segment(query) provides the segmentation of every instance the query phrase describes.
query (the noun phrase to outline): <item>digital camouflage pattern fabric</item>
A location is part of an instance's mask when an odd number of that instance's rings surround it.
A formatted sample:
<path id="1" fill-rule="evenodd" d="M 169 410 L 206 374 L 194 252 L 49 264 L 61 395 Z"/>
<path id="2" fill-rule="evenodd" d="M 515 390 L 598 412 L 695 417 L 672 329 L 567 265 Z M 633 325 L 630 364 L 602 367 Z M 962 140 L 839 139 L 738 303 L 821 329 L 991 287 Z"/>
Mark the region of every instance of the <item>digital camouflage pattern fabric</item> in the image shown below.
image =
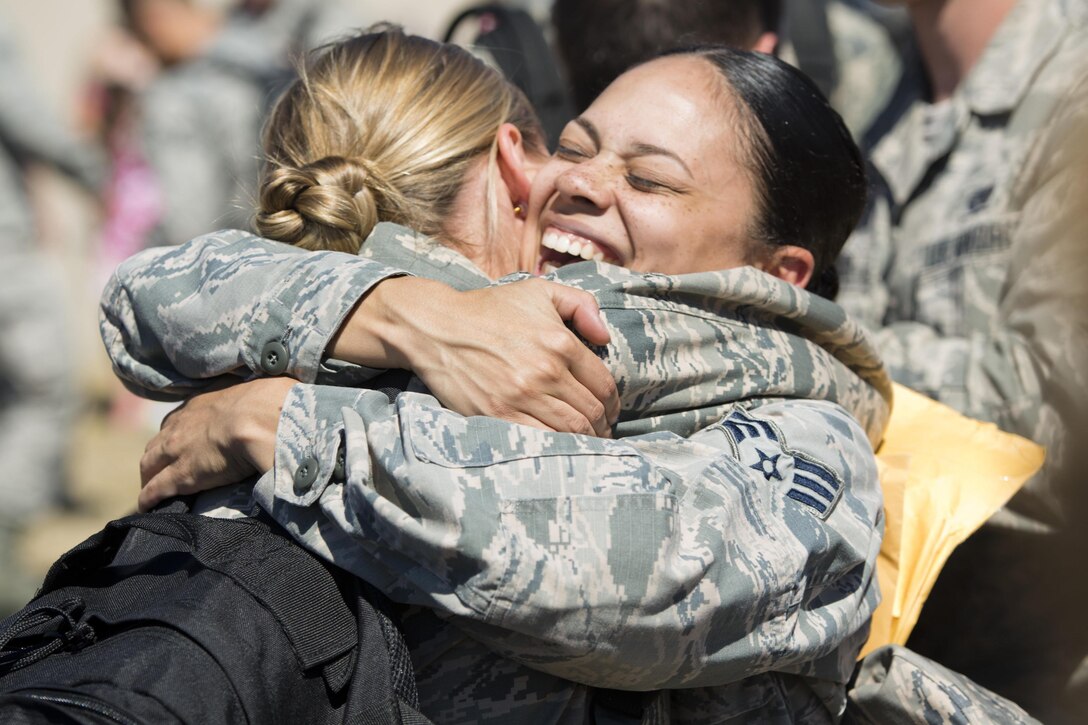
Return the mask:
<path id="1" fill-rule="evenodd" d="M 878 594 L 871 580 L 881 529 L 880 496 L 871 449 L 886 423 L 890 393 L 886 379 L 865 338 L 836 306 L 750 269 L 669 278 L 587 263 L 559 270 L 557 277 L 597 293 L 614 339 L 601 353 L 615 371 L 625 409 L 620 441 L 550 433 L 489 419 L 458 417 L 423 392 L 406 392 L 392 402 L 380 391 L 302 384 L 293 388 L 281 419 L 275 469 L 261 480 L 256 496 L 304 545 L 380 586 L 398 601 L 422 606 L 407 620 L 426 713 L 439 721 L 574 721 L 607 706 L 590 686 L 666 690 L 647 697 L 646 711 L 681 723 L 724 714 L 739 720 L 837 717 L 844 705 L 843 688 Z M 291 373 L 306 381 L 359 382 L 377 373 L 320 359 L 328 338 L 362 293 L 400 267 L 466 288 L 488 283 L 463 257 L 395 225 L 381 225 L 364 247 L 370 260 L 329 253 L 308 253 L 234 232 L 206 236 L 180 248 L 149 251 L 122 265 L 104 296 L 103 334 L 118 371 L 131 387 L 157 395 L 182 396 L 228 375 L 261 375 L 260 352 L 270 340 L 282 344 Z"/>
<path id="2" fill-rule="evenodd" d="M 1038 722 L 1014 704 L 980 687 L 970 680 L 900 646 L 888 646 L 870 653 L 862 662 L 849 696 L 849 706 L 843 722 L 847 725 L 954 725 L 970 723 L 1000 723 L 1004 725 L 1030 725 Z"/>
<path id="3" fill-rule="evenodd" d="M 903 114 L 872 150 L 876 194 L 866 223 L 845 246 L 842 305 L 875 331 L 874 339 L 893 378 L 966 413 L 1046 445 L 1047 465 L 993 520 L 954 554 L 928 602 L 910 646 L 1013 699 L 1046 722 L 1082 722 L 1088 712 L 1088 637 L 1068 574 L 1082 567 L 1083 477 L 1070 461 L 1081 445 L 1088 384 L 1088 257 L 1085 253 L 1085 154 L 1088 120 L 1088 6 L 1080 0 L 1026 0 L 1014 6 L 959 89 L 945 102 L 926 104 L 920 87 L 904 84 L 893 103 Z"/>

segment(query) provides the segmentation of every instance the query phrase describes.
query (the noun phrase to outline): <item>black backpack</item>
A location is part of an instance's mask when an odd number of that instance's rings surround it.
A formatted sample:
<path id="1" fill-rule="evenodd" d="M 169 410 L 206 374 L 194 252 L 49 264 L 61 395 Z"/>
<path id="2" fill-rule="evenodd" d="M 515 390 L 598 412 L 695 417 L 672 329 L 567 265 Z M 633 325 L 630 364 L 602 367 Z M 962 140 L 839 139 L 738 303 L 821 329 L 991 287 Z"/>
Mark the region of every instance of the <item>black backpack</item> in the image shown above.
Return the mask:
<path id="1" fill-rule="evenodd" d="M 119 519 L 64 555 L 50 570 L 37 597 L 22 610 L 0 623 L 0 723 L 156 723 L 404 723 L 415 725 L 430 722 L 419 713 L 414 675 L 403 640 L 387 613 L 388 601 L 361 581 L 324 563 L 301 548 L 273 522 L 259 518 L 213 519 L 191 514 L 185 501 L 176 500 L 162 511 Z"/>

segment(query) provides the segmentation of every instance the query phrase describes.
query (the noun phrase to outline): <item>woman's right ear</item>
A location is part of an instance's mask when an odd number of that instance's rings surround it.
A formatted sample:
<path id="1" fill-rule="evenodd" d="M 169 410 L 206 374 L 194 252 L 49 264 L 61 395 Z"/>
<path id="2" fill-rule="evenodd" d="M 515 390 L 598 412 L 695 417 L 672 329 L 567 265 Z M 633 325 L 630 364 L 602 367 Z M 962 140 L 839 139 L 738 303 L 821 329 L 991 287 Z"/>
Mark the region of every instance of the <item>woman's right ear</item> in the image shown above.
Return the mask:
<path id="1" fill-rule="evenodd" d="M 806 287 L 812 277 L 815 267 L 815 260 L 812 252 L 799 246 L 789 245 L 778 245 L 773 247 L 766 259 L 760 261 L 754 265 L 771 275 L 802 288 Z"/>
<path id="2" fill-rule="evenodd" d="M 522 135 L 518 128 L 510 123 L 503 123 L 499 128 L 497 136 L 497 162 L 502 180 L 506 186 L 512 203 L 526 205 L 529 198 L 532 177 L 535 173 L 537 165 L 527 152 Z"/>

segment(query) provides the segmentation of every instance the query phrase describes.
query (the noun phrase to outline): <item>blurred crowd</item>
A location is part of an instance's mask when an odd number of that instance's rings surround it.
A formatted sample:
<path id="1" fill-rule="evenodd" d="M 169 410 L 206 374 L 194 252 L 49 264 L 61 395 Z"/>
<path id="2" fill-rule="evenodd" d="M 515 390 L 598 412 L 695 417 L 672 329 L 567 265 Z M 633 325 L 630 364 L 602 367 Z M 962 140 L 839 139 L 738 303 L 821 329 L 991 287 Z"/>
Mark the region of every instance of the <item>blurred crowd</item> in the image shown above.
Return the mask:
<path id="1" fill-rule="evenodd" d="M 1076 526 L 1086 498 L 1077 480 L 1083 457 L 1084 420 L 1085 199 L 1088 158 L 1086 15 L 1083 0 L 991 0 L 984 13 L 959 0 L 875 4 L 866 0 L 791 0 L 759 3 L 759 18 L 739 14 L 715 27 L 684 28 L 685 14 L 661 10 L 667 3 L 510 0 L 536 33 L 510 35 L 505 14 L 461 0 L 99 0 L 80 9 L 89 27 L 63 31 L 79 42 L 48 52 L 80 79 L 72 98 L 62 103 L 44 91 L 41 43 L 67 2 L 0 3 L 0 457 L 9 475 L 0 478 L 0 614 L 25 602 L 48 562 L 109 519 L 134 507 L 142 445 L 167 409 L 131 396 L 112 379 L 93 330 L 97 296 L 115 264 L 144 247 L 178 244 L 211 230 L 249 227 L 260 165 L 259 136 L 264 113 L 293 73 L 292 59 L 325 40 L 379 21 L 396 22 L 411 32 L 473 45 L 527 92 L 551 137 L 650 45 L 714 41 L 778 54 L 807 73 L 830 99 L 871 160 L 872 208 L 844 251 L 840 303 L 877 333 L 892 377 L 973 416 L 1047 445 L 1051 455 L 1044 473 L 955 555 L 934 593 L 911 646 L 1014 700 L 1049 723 L 1088 718 L 1088 628 L 1079 619 L 1078 603 L 1088 591 L 1079 555 L 1088 551 Z M 600 31 L 616 23 L 616 12 L 638 18 L 644 32 L 618 37 Z M 511 52 L 511 41 L 535 54 L 531 64 Z M 971 27 L 951 44 L 952 27 Z"/>

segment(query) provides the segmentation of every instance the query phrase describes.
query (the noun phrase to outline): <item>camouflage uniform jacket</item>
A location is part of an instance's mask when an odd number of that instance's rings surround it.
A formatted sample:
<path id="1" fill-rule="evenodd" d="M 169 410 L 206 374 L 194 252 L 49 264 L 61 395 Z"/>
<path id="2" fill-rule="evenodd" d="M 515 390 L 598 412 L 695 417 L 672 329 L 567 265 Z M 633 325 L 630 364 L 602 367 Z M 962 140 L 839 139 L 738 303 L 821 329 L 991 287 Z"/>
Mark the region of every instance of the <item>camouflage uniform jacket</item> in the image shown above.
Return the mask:
<path id="1" fill-rule="evenodd" d="M 843 712 L 843 690 L 878 595 L 871 579 L 883 521 L 872 449 L 888 416 L 889 385 L 865 338 L 836 306 L 749 268 L 668 278 L 588 263 L 561 269 L 557 279 L 595 292 L 614 337 L 602 354 L 615 374 L 625 411 L 615 440 L 551 433 L 486 418 L 463 418 L 422 392 L 404 392 L 392 402 L 381 391 L 299 384 L 289 393 L 279 427 L 275 467 L 257 486 L 256 497 L 304 546 L 371 581 L 399 602 L 423 606 L 404 621 L 416 664 L 425 713 L 441 722 L 580 722 L 606 699 L 590 686 L 662 691 L 645 697 L 646 718 L 655 721 L 827 722 Z M 119 374 L 133 387 L 155 394 L 184 394 L 224 374 L 263 374 L 261 355 L 270 341 L 287 356 L 287 372 L 305 381 L 359 382 L 372 372 L 320 361 L 326 342 L 364 291 L 398 268 L 469 289 L 488 282 L 459 255 L 394 225 L 381 225 L 364 247 L 376 261 L 329 253 L 304 253 L 233 231 L 207 236 L 175 250 L 151 250 L 122 265 L 104 296 L 103 335 Z"/>
<path id="2" fill-rule="evenodd" d="M 877 331 L 876 343 L 893 378 L 968 414 L 1048 445 L 1051 465 L 1060 463 L 1058 412 L 1042 400 L 1042 388 L 1071 354 L 1073 337 L 1062 321 L 1062 310 L 1085 307 L 1084 267 L 1072 268 L 1062 262 L 1071 255 L 1055 253 L 1054 225 L 1066 181 L 1042 168 L 1053 160 L 1040 150 L 1055 127 L 1088 97 L 1088 6 L 1081 0 L 1023 0 L 1011 10 L 979 60 L 951 98 L 935 104 L 924 101 L 918 84 L 903 83 L 890 107 L 902 114 L 871 150 L 875 192 L 867 218 L 847 244 L 842 257 L 843 289 L 838 301 L 857 319 Z"/>

